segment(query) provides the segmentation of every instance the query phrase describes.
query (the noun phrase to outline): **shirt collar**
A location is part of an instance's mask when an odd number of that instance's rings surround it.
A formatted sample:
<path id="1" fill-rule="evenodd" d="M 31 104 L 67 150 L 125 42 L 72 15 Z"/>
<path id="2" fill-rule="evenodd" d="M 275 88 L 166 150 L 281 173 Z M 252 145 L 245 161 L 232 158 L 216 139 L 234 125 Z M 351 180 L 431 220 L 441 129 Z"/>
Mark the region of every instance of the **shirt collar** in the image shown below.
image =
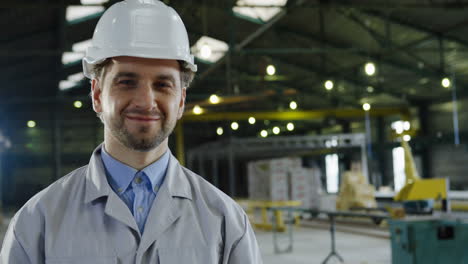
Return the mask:
<path id="1" fill-rule="evenodd" d="M 111 186 L 115 191 L 119 193 L 126 190 L 128 188 L 138 171 L 135 169 L 117 160 L 111 156 L 106 152 L 105 147 L 102 147 L 101 156 L 102 161 L 107 172 L 107 177 L 109 182 Z M 141 170 L 145 173 L 151 183 L 151 188 L 156 194 L 156 191 L 161 185 L 165 177 L 169 161 L 170 154 L 167 150 L 159 159 Z"/>
<path id="2" fill-rule="evenodd" d="M 86 170 L 86 177 L 85 197 L 84 202 L 87 203 L 93 202 L 102 197 L 107 197 L 113 193 L 114 193 L 109 185 L 101 156 L 102 152 L 103 144 L 100 144 L 93 152 Z M 192 200 L 191 184 L 189 178 L 193 173 L 182 167 L 175 157 L 171 153 L 168 149 L 169 160 L 166 174 L 167 178 L 163 182 L 158 195 L 184 198 Z"/>

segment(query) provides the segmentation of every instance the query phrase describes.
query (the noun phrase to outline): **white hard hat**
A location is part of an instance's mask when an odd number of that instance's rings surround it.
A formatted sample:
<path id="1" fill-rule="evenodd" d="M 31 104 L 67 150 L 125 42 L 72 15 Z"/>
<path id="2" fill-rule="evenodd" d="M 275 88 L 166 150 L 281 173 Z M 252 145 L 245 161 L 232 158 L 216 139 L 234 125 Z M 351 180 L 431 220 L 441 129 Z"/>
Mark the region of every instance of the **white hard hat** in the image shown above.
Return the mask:
<path id="1" fill-rule="evenodd" d="M 175 10 L 158 0 L 125 0 L 111 6 L 102 16 L 98 22 L 93 35 L 92 44 L 86 51 L 86 55 L 83 59 L 83 71 L 85 76 L 89 78 L 93 78 L 92 73 L 93 66 L 109 58 L 119 56 L 130 56 L 148 58 L 171 59 L 185 61 L 189 69 L 195 72 L 198 68 L 194 62 L 194 57 L 190 52 L 189 42 L 187 32 L 182 20 Z"/>

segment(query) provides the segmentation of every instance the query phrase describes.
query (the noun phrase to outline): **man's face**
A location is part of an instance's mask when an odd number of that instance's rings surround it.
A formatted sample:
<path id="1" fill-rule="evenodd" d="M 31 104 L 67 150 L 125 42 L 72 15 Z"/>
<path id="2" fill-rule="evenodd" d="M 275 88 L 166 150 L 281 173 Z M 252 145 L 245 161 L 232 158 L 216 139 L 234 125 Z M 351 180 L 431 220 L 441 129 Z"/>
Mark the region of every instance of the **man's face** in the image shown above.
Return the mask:
<path id="1" fill-rule="evenodd" d="M 176 60 L 148 59 L 132 57 L 115 57 L 107 67 L 104 76 L 99 80 L 93 80 L 93 106 L 95 111 L 100 114 L 106 129 L 116 140 L 126 147 L 138 151 L 150 151 L 166 140 L 173 130 L 178 119 L 182 117 L 186 93 L 186 89 L 181 87 L 179 65 Z"/>

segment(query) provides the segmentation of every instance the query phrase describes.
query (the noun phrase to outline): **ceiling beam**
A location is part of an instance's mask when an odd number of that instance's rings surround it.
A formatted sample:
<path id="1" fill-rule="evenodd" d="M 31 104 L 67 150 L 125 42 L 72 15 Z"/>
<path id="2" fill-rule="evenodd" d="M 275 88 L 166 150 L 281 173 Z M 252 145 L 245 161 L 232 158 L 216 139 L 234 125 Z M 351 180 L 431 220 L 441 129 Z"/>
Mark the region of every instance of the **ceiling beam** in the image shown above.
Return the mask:
<path id="1" fill-rule="evenodd" d="M 414 54 L 414 52 L 406 49 L 400 48 L 395 49 L 391 47 L 397 47 L 399 46 L 386 36 L 375 30 L 366 25 L 364 21 L 360 18 L 351 12 L 344 12 L 341 10 L 337 11 L 342 15 L 358 25 L 368 32 L 376 41 L 378 41 L 381 47 L 388 47 L 388 51 L 379 53 L 379 61 L 391 54 L 394 55 L 394 52 L 397 51 L 406 55 L 410 57 L 419 62 L 422 62 L 431 69 L 436 72 L 444 72 L 444 70 L 432 65 L 425 60 Z M 438 52 L 441 50 L 437 51 Z"/>
<path id="2" fill-rule="evenodd" d="M 405 21 L 393 15 L 387 15 L 379 11 L 372 11 L 366 10 L 361 12 L 365 14 L 382 20 L 387 20 L 393 23 L 413 30 L 432 35 L 435 39 L 441 37 L 446 40 L 452 41 L 464 46 L 468 46 L 468 40 L 457 37 L 450 35 L 445 34 L 447 33 L 435 31 L 420 25 Z"/>
<path id="3" fill-rule="evenodd" d="M 198 115 L 191 113 L 185 113 L 181 121 L 188 122 L 211 121 L 231 121 L 247 119 L 252 116 L 259 120 L 276 120 L 283 121 L 304 120 L 308 120 L 328 117 L 333 116 L 339 118 L 345 118 L 364 117 L 366 114 L 365 110 L 353 108 L 345 108 L 341 109 L 330 109 L 308 110 L 303 111 L 265 112 L 215 112 Z M 379 116 L 399 115 L 405 120 L 409 120 L 411 115 L 408 108 L 393 108 L 374 108 L 368 112 L 372 117 Z"/>
<path id="4" fill-rule="evenodd" d="M 378 53 L 360 51 L 356 51 L 356 55 L 365 58 L 369 58 L 375 61 L 394 68 L 407 71 L 415 74 L 421 77 L 429 78 L 434 77 L 440 78 L 443 74 L 442 72 L 426 69 L 420 69 L 415 66 L 411 66 L 393 59 L 388 59 L 383 57 Z M 288 28 L 277 27 L 276 26 L 274 30 L 278 30 L 284 34 L 293 34 L 305 38 L 312 39 L 315 41 L 324 41 L 327 47 L 330 47 L 340 49 L 345 49 L 352 45 L 343 43 L 339 43 L 335 41 L 325 40 L 320 40 L 320 36 L 317 34 L 305 33 L 294 31 Z M 468 85 L 462 81 L 458 80 L 459 85 L 464 87 L 468 87 Z M 447 93 L 447 99 L 448 101 L 451 97 L 449 93 Z M 347 81 L 352 78 L 347 77 Z M 406 97 L 410 98 L 409 93 Z M 367 85 L 376 85 L 370 83 Z M 335 74 L 338 72 L 330 73 L 331 74 Z M 350 69 L 357 67 L 356 65 Z M 391 94 L 390 90 L 394 89 L 389 89 L 389 93 Z M 341 70 L 338 71 L 341 73 Z M 350 74 L 354 74 L 354 72 Z"/>
<path id="5" fill-rule="evenodd" d="M 230 47 L 231 51 L 228 51 L 225 55 L 209 68 L 200 74 L 193 86 L 197 86 L 197 82 L 198 83 L 202 81 L 210 74 L 226 62 L 230 52 L 235 50 L 235 52 L 239 51 L 266 32 L 270 28 L 284 17 L 290 9 L 283 8 L 282 10 L 266 23 L 262 25 L 249 35 L 243 39 L 240 43 L 235 45 L 234 47 Z M 303 4 L 305 0 L 297 0 L 297 4 L 293 7 L 296 8 Z M 234 15 L 231 19 L 235 19 Z"/>

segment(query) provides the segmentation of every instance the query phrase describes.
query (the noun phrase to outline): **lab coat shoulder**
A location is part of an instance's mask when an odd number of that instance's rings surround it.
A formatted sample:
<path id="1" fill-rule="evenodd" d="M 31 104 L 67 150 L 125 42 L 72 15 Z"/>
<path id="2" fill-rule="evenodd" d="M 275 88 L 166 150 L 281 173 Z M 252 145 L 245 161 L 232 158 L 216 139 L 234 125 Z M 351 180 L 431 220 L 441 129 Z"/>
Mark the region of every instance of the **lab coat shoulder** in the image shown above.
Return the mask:
<path id="1" fill-rule="evenodd" d="M 86 166 L 74 171 L 56 181 L 49 186 L 38 193 L 25 203 L 21 209 L 16 213 L 10 222 L 4 241 L 1 254 L 1 261 L 8 259 L 9 263 L 21 263 L 14 261 L 23 260 L 27 260 L 32 263 L 42 263 L 44 259 L 44 248 L 46 227 L 46 223 L 52 219 L 60 219 L 58 215 L 64 212 L 68 202 L 73 201 L 73 197 L 79 189 L 79 185 L 83 184 L 86 170 Z"/>
<path id="2" fill-rule="evenodd" d="M 192 196 L 193 202 L 202 210 L 207 210 L 215 214 L 223 216 L 225 220 L 230 222 L 231 228 L 235 228 L 237 232 L 242 232 L 244 230 L 245 226 L 244 218 L 245 214 L 244 210 L 230 197 L 213 185 L 197 174 L 184 167 L 182 167 L 183 172 L 189 181 L 191 186 Z"/>
<path id="3" fill-rule="evenodd" d="M 183 172 L 191 184 L 192 188 L 192 198 L 194 203 L 202 210 L 206 210 L 223 218 L 223 227 L 221 231 L 224 241 L 223 256 L 222 264 L 253 263 L 257 264 L 262 263 L 261 257 L 255 235 L 245 212 L 240 205 L 227 195 L 211 184 L 200 176 L 182 166 Z"/>
<path id="4" fill-rule="evenodd" d="M 32 197 L 16 214 L 17 221 L 28 221 L 29 216 L 37 219 L 36 217 L 44 218 L 51 216 L 50 213 L 54 213 L 55 218 L 56 214 L 65 212 L 66 207 L 70 205 L 70 203 L 78 203 L 83 201 L 84 189 L 87 166 L 79 168 L 62 177 Z M 18 225 L 23 222 L 17 222 Z"/>

